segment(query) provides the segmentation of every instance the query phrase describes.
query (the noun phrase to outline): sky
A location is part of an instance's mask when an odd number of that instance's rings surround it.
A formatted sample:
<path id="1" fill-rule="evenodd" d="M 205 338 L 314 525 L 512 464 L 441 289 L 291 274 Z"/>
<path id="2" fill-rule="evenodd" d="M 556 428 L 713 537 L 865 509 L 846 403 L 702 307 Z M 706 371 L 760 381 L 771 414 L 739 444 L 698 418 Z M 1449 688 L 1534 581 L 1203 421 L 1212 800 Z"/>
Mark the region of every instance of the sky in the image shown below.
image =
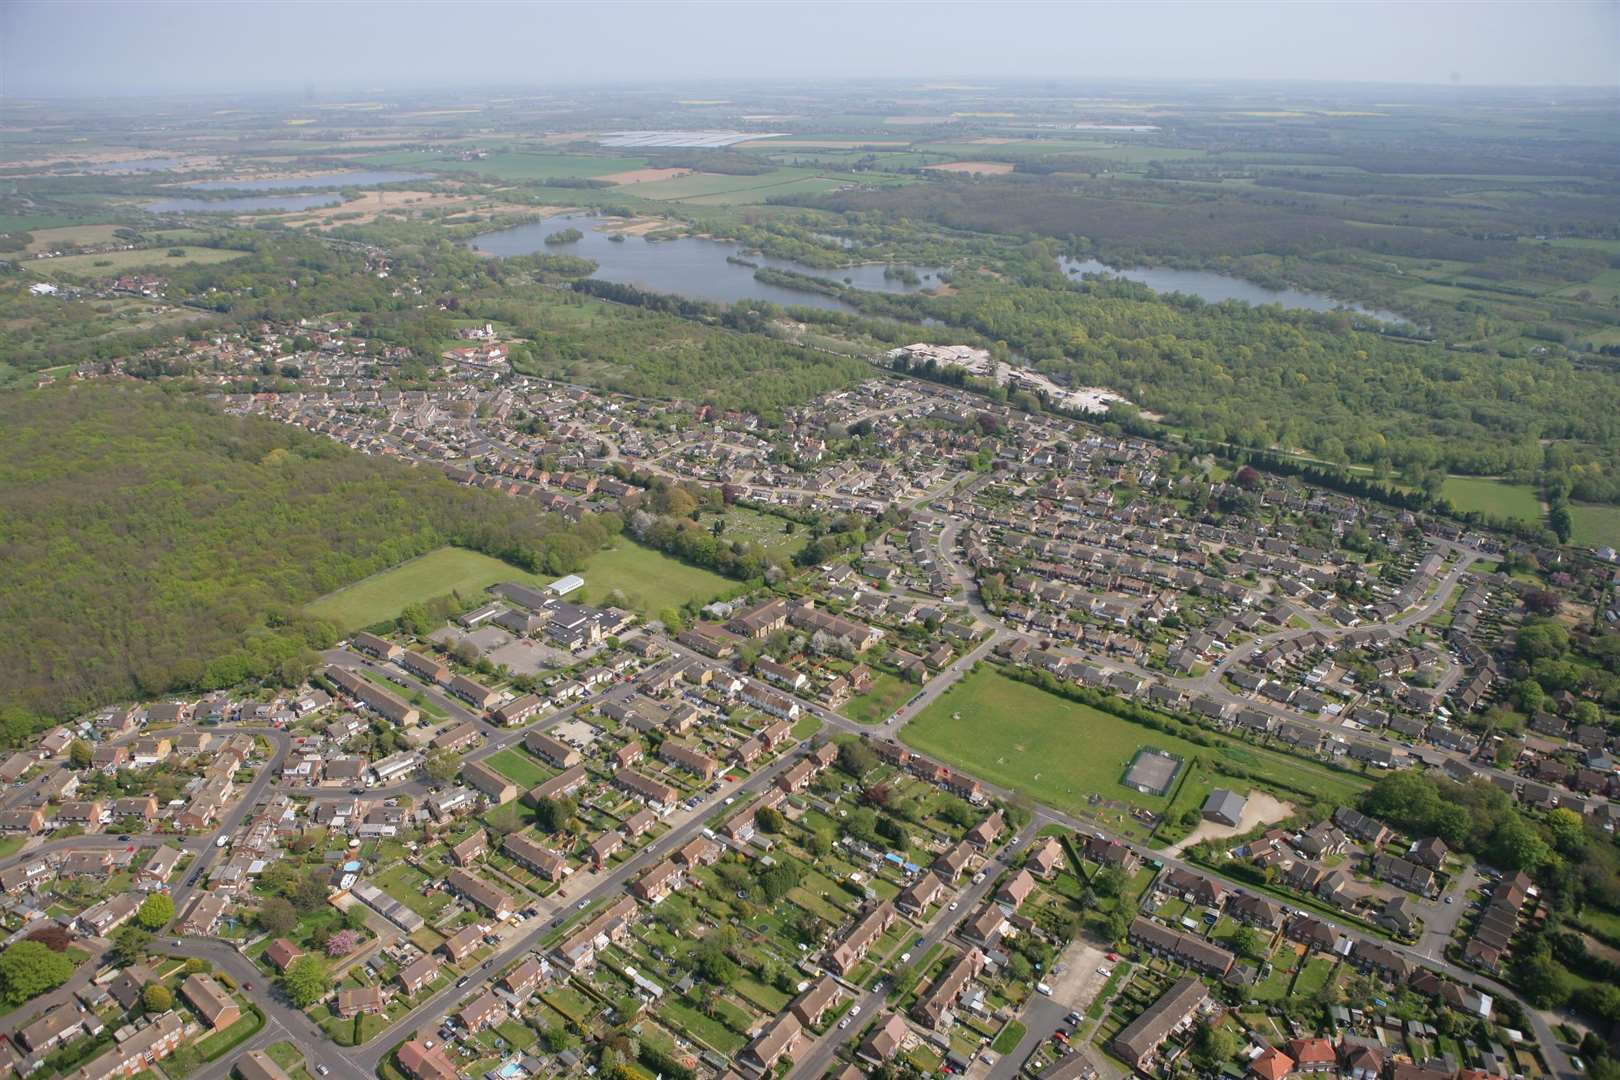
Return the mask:
<path id="1" fill-rule="evenodd" d="M 1131 2 L 802 2 L 794 0 L 544 3 L 425 0 L 283 2 L 164 0 L 0 0 L 0 98 L 228 92 L 338 93 L 351 89 L 400 90 L 498 86 L 562 88 L 572 85 L 730 80 L 932 79 L 1229 79 L 1523 86 L 1620 86 L 1620 0 L 1422 0 L 1343 2 L 1336 0 L 1135 0 Z"/>

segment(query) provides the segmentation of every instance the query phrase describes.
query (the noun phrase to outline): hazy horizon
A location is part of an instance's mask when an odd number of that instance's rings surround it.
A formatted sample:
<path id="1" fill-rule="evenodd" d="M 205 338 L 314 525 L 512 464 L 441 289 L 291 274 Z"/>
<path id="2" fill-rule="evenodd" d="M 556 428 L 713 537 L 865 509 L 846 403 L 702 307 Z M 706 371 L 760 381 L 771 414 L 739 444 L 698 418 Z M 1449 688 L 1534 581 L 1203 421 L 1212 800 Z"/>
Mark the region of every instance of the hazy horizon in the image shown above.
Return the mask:
<path id="1" fill-rule="evenodd" d="M 227 3 L 16 0 L 0 8 L 0 95 L 18 98 L 128 96 L 185 93 L 295 93 L 501 86 L 566 89 L 571 86 L 750 80 L 922 79 L 932 81 L 1125 79 L 1394 84 L 1475 87 L 1620 88 L 1620 0 L 1480 3 L 1199 3 L 977 4 L 849 3 L 444 3 Z"/>

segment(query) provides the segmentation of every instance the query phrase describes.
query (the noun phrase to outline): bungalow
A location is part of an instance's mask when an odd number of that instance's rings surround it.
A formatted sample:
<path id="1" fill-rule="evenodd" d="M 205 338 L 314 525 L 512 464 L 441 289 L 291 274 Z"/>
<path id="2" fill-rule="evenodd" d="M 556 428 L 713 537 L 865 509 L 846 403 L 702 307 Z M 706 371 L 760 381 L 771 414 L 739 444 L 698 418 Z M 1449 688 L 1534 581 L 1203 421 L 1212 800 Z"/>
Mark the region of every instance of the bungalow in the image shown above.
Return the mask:
<path id="1" fill-rule="evenodd" d="M 211 1029 L 218 1030 L 234 1024 L 241 1016 L 241 1008 L 227 990 L 210 975 L 199 973 L 188 976 L 181 984 L 180 993 Z"/>
<path id="2" fill-rule="evenodd" d="M 264 950 L 263 957 L 279 972 L 285 972 L 293 961 L 304 955 L 303 951 L 286 938 L 277 938 Z"/>

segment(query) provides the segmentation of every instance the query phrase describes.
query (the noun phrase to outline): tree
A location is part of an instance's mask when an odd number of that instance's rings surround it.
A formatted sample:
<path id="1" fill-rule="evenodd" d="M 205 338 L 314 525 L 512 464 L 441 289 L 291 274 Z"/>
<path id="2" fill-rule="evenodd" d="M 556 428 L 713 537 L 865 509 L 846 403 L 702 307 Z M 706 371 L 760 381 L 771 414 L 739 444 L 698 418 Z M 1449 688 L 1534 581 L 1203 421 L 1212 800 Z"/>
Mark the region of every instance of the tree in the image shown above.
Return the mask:
<path id="1" fill-rule="evenodd" d="M 352 929 L 344 928 L 331 936 L 326 944 L 325 949 L 327 956 L 333 958 L 340 958 L 349 954 L 360 944 L 362 937 L 360 933 Z"/>
<path id="2" fill-rule="evenodd" d="M 859 780 L 878 766 L 878 757 L 863 741 L 853 740 L 840 745 L 838 755 L 838 765 L 844 771 Z"/>
<path id="3" fill-rule="evenodd" d="M 1241 956 L 1256 960 L 1260 959 L 1263 948 L 1263 942 L 1260 936 L 1253 927 L 1242 925 L 1235 931 L 1229 942 L 1232 949 Z"/>
<path id="4" fill-rule="evenodd" d="M 1515 814 L 1502 819 L 1491 835 L 1485 854 L 1493 864 L 1505 870 L 1519 870 L 1534 871 L 1547 861 L 1551 854 L 1549 847 L 1537 831 L 1522 818 Z"/>
<path id="5" fill-rule="evenodd" d="M 719 943 L 706 939 L 691 954 L 694 972 L 707 982 L 715 986 L 728 986 L 740 975 L 738 965 L 729 957 Z"/>
<path id="6" fill-rule="evenodd" d="M 321 870 L 315 869 L 306 874 L 297 884 L 292 893 L 291 900 L 296 910 L 306 914 L 322 908 L 326 904 L 331 892 L 326 876 Z"/>
<path id="7" fill-rule="evenodd" d="M 136 919 L 140 926 L 151 931 L 158 931 L 173 918 L 175 913 L 173 901 L 166 893 L 152 892 L 141 902 L 136 914 Z"/>
<path id="8" fill-rule="evenodd" d="M 364 932 L 367 927 L 367 921 L 365 909 L 359 904 L 352 904 L 345 913 L 344 924 L 347 929 L 357 932 Z"/>
<path id="9" fill-rule="evenodd" d="M 74 964 L 67 954 L 54 951 L 39 942 L 25 940 L 14 943 L 0 953 L 0 997 L 8 1004 L 19 1005 L 43 994 L 66 982 L 72 976 Z"/>
<path id="10" fill-rule="evenodd" d="M 1195 1039 L 1195 1053 L 1206 1066 L 1216 1067 L 1229 1061 L 1235 1056 L 1240 1048 L 1238 1037 L 1227 1025 L 1214 1026 L 1205 1021 L 1200 1021 Z"/>
<path id="11" fill-rule="evenodd" d="M 536 806 L 535 816 L 537 825 L 543 832 L 550 833 L 560 832 L 568 828 L 575 816 L 577 808 L 574 801 L 566 797 L 541 799 Z"/>
<path id="12" fill-rule="evenodd" d="M 125 924 L 113 934 L 113 947 L 110 957 L 117 966 L 125 967 L 140 962 L 144 957 L 154 935 L 134 924 Z"/>
<path id="13" fill-rule="evenodd" d="M 756 822 L 762 831 L 768 833 L 780 833 L 785 826 L 785 818 L 780 811 L 772 807 L 763 807 L 756 813 Z"/>
<path id="14" fill-rule="evenodd" d="M 459 773 L 461 765 L 459 755 L 447 749 L 441 749 L 430 754 L 424 763 L 424 770 L 429 778 L 439 784 L 447 783 Z"/>
<path id="15" fill-rule="evenodd" d="M 288 966 L 281 979 L 282 989 L 297 1007 L 306 1008 L 322 998 L 330 991 L 332 981 L 326 960 L 321 956 L 311 953 L 297 958 Z"/>
<path id="16" fill-rule="evenodd" d="M 154 982 L 144 986 L 142 993 L 142 999 L 146 1009 L 150 1013 L 160 1013 L 172 1009 L 174 1002 L 173 994 L 165 984 Z"/>
<path id="17" fill-rule="evenodd" d="M 1091 882 L 1091 889 L 1101 897 L 1114 898 L 1120 896 L 1125 884 L 1124 875 L 1117 869 L 1110 867 L 1105 867 L 1098 870 L 1093 876 Z"/>
<path id="18" fill-rule="evenodd" d="M 92 752 L 90 746 L 81 739 L 74 739 L 70 744 L 68 749 L 69 763 L 72 768 L 82 770 L 88 768 L 92 762 Z"/>
<path id="19" fill-rule="evenodd" d="M 1573 1001 L 1577 1008 L 1609 1025 L 1620 1023 L 1620 988 L 1604 984 L 1593 984 L 1576 991 Z"/>
<path id="20" fill-rule="evenodd" d="M 255 916 L 256 921 L 267 933 L 277 936 L 284 936 L 292 932 L 298 921 L 298 914 L 291 902 L 283 897 L 278 896 L 269 898 L 262 903 Z"/>

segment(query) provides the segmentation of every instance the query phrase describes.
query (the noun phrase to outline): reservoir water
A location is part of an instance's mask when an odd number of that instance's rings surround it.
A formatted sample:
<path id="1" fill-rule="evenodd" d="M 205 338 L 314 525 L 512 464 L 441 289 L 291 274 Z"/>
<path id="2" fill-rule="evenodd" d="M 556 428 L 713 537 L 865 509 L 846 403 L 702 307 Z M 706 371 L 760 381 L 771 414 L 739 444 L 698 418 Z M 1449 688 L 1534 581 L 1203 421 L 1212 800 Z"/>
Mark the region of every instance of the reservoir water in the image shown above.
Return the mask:
<path id="1" fill-rule="evenodd" d="M 426 174 L 371 170 L 351 171 L 315 174 L 299 177 L 285 177 L 248 180 L 222 180 L 193 182 L 184 186 L 194 189 L 212 191 L 238 190 L 249 191 L 273 191 L 315 188 L 354 187 L 426 179 Z"/>
<path id="2" fill-rule="evenodd" d="M 259 211 L 271 211 L 290 212 L 335 205 L 343 201 L 340 195 L 333 194 L 292 194 L 284 195 L 249 196 L 221 199 L 181 198 L 169 198 L 145 204 L 145 210 L 156 213 L 245 213 Z"/>
<path id="3" fill-rule="evenodd" d="M 754 278 L 755 266 L 811 275 L 869 291 L 911 293 L 936 288 L 941 282 L 938 268 L 904 266 L 919 277 L 916 285 L 885 275 L 885 264 L 871 264 L 833 269 L 814 268 L 787 260 L 756 254 L 744 254 L 736 243 L 691 237 L 652 242 L 635 235 L 616 239 L 595 227 L 611 220 L 575 214 L 548 217 L 536 223 L 478 236 L 471 241 L 472 249 L 500 257 L 537 253 L 577 255 L 599 264 L 593 278 L 710 302 L 729 303 L 744 299 L 848 311 L 851 306 L 836 297 L 760 282 Z M 578 242 L 546 245 L 545 237 L 570 227 L 584 234 Z M 727 257 L 744 260 L 752 266 L 729 261 Z"/>
<path id="4" fill-rule="evenodd" d="M 1211 303 L 1234 300 L 1256 305 L 1276 304 L 1286 308 L 1328 312 L 1345 309 L 1385 322 L 1410 322 L 1407 318 L 1394 312 L 1366 307 L 1338 300 L 1325 294 L 1295 289 L 1272 289 L 1238 277 L 1217 272 L 1147 267 L 1118 269 L 1092 259 L 1084 260 L 1060 257 L 1060 265 L 1068 276 L 1077 278 L 1085 274 L 1106 273 L 1141 283 L 1157 292 L 1195 295 Z"/>

